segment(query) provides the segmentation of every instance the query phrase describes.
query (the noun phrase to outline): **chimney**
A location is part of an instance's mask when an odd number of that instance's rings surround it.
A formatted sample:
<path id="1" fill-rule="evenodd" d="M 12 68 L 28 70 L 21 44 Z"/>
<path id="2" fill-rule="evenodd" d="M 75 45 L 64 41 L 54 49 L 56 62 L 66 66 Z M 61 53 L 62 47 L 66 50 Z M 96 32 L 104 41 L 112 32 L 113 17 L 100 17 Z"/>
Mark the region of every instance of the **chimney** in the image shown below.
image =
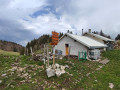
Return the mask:
<path id="1" fill-rule="evenodd" d="M 83 28 L 82 30 L 82 36 L 83 34 Z"/>
<path id="2" fill-rule="evenodd" d="M 91 33 L 91 29 L 88 29 L 88 32 Z"/>

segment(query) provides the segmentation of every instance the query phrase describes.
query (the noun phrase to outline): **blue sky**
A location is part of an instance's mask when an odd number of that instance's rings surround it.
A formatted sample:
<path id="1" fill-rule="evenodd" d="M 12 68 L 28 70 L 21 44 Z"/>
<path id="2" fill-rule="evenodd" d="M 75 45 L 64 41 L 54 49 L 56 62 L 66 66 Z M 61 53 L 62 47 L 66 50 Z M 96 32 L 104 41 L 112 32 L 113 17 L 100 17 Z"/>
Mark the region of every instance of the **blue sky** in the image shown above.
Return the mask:
<path id="1" fill-rule="evenodd" d="M 0 0 L 0 40 L 6 40 L 16 42 L 20 44 L 25 46 L 26 45 L 28 41 L 32 40 L 32 39 L 40 37 L 43 34 L 51 34 L 51 31 L 55 30 L 58 32 L 63 32 L 65 33 L 68 29 L 74 32 L 75 33 L 81 34 L 82 28 L 83 28 L 85 33 L 90 27 L 93 31 L 99 31 L 102 29 L 105 34 L 111 35 L 112 38 L 115 38 L 120 31 L 120 17 L 119 19 L 120 13 L 120 0 Z"/>

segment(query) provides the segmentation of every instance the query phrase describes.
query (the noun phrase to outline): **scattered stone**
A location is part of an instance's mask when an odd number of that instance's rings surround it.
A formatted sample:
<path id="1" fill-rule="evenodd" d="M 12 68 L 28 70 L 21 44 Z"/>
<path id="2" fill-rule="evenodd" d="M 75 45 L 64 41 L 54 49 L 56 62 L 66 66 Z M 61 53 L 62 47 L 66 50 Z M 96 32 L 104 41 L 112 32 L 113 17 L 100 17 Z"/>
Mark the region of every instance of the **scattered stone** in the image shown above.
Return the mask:
<path id="1" fill-rule="evenodd" d="M 61 70 L 64 70 L 65 68 L 66 67 L 61 65 Z"/>
<path id="2" fill-rule="evenodd" d="M 110 61 L 106 59 L 101 61 L 98 63 L 105 64 L 106 64 Z"/>
<path id="3" fill-rule="evenodd" d="M 61 70 L 61 74 L 64 74 L 65 72 L 65 70 Z"/>
<path id="4" fill-rule="evenodd" d="M 67 90 L 63 88 L 62 88 L 62 90 Z"/>
<path id="5" fill-rule="evenodd" d="M 87 73 L 86 76 L 88 77 L 90 74 L 91 73 Z"/>
<path id="6" fill-rule="evenodd" d="M 58 68 L 59 68 L 60 65 L 56 63 L 55 65 L 57 69 Z"/>
<path id="7" fill-rule="evenodd" d="M 8 74 L 3 74 L 0 76 L 4 76 L 3 77 L 7 75 Z"/>
<path id="8" fill-rule="evenodd" d="M 62 55 L 59 59 L 63 60 L 61 59 L 63 59 Z"/>
<path id="9" fill-rule="evenodd" d="M 109 88 L 113 89 L 112 88 L 114 87 L 114 84 L 113 83 L 109 83 Z"/>
<path id="10" fill-rule="evenodd" d="M 46 70 L 48 78 L 54 76 L 55 76 L 55 70 L 54 70 L 50 68 L 46 69 Z"/>
<path id="11" fill-rule="evenodd" d="M 69 66 L 67 65 L 65 65 L 65 68 L 69 68 Z"/>
<path id="12" fill-rule="evenodd" d="M 60 69 L 56 69 L 55 71 L 57 71 L 55 73 L 57 77 L 61 76 L 61 72 Z"/>
<path id="13" fill-rule="evenodd" d="M 104 66 L 98 66 L 100 67 L 95 70 L 99 70 Z"/>
<path id="14" fill-rule="evenodd" d="M 36 75 L 36 73 L 33 74 Z"/>
<path id="15" fill-rule="evenodd" d="M 2 83 L 2 80 L 0 80 L 0 83 Z"/>
<path id="16" fill-rule="evenodd" d="M 47 59 L 43 58 L 42 61 L 44 61 L 44 65 L 46 61 L 46 60 Z"/>
<path id="17" fill-rule="evenodd" d="M 98 82 L 96 79 L 95 82 Z"/>
<path id="18" fill-rule="evenodd" d="M 65 73 L 69 74 L 67 75 L 74 76 L 68 72 Z"/>

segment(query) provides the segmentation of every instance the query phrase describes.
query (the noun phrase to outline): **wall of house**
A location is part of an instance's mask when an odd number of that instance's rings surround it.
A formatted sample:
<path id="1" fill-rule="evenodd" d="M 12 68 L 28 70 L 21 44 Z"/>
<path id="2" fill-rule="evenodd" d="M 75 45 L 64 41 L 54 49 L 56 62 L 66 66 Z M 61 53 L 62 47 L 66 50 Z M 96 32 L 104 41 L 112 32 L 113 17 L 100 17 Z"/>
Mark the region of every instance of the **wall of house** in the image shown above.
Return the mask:
<path id="1" fill-rule="evenodd" d="M 84 51 L 82 52 L 86 51 L 87 53 L 87 47 L 81 44 L 68 36 L 63 37 L 59 42 L 58 45 L 55 46 L 55 49 L 60 50 L 62 51 L 62 55 L 66 55 L 66 50 L 65 52 L 66 48 L 65 50 L 65 44 L 69 44 L 70 50 L 70 55 L 77 55 L 78 57 L 78 52 L 81 51 L 81 52 Z"/>
<path id="2" fill-rule="evenodd" d="M 87 34 L 83 35 L 91 38 L 99 42 L 104 44 L 104 41 L 91 35 Z"/>

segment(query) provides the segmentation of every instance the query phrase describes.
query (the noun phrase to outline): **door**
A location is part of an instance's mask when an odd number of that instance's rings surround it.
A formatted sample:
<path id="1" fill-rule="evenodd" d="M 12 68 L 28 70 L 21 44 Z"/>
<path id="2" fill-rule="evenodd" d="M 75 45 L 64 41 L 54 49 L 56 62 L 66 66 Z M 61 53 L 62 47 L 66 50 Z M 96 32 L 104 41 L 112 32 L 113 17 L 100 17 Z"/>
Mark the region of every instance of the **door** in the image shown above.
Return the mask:
<path id="1" fill-rule="evenodd" d="M 69 52 L 69 44 L 65 44 L 65 48 L 66 56 L 68 56 Z"/>

